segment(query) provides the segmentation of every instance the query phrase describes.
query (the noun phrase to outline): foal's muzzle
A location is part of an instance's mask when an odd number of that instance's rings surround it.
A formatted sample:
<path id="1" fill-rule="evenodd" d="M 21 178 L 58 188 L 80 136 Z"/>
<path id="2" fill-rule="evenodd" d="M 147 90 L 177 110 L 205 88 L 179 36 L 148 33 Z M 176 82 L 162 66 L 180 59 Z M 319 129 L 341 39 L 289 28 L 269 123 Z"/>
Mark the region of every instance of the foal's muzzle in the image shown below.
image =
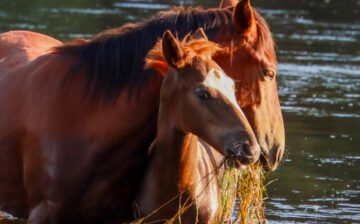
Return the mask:
<path id="1" fill-rule="evenodd" d="M 227 146 L 226 148 L 227 156 L 229 157 L 233 157 L 242 165 L 249 165 L 255 162 L 259 159 L 260 153 L 260 148 L 257 143 L 256 143 L 252 145 L 245 141 L 245 142 L 241 140 L 237 142 Z"/>

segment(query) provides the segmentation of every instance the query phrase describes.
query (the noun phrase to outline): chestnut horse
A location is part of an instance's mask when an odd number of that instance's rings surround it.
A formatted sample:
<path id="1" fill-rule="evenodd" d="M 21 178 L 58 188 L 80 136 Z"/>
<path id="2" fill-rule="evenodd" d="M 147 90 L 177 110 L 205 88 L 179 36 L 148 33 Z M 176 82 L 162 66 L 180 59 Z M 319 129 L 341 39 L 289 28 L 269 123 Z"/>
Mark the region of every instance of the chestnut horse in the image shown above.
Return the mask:
<path id="1" fill-rule="evenodd" d="M 146 67 L 156 67 L 160 63 L 166 63 L 171 67 L 167 73 L 161 85 L 156 143 L 153 159 L 146 176 L 138 201 L 138 207 L 141 215 L 149 217 L 144 221 L 149 222 L 162 220 L 163 223 L 175 216 L 179 209 L 179 200 L 184 199 L 180 207 L 189 207 L 181 216 L 181 222 L 188 223 L 214 223 L 218 208 L 221 204 L 217 180 L 214 176 L 224 156 L 234 155 L 242 165 L 248 165 L 258 160 L 260 153 L 260 148 L 250 125 L 238 105 L 234 93 L 235 88 L 233 80 L 226 76 L 223 71 L 215 62 L 211 60 L 211 56 L 219 49 L 215 43 L 202 39 L 179 43 L 168 30 L 162 39 L 149 54 L 146 61 Z"/>
<path id="2" fill-rule="evenodd" d="M 273 39 L 265 21 L 250 5 L 249 0 L 243 0 L 234 7 L 207 10 L 196 8 L 185 10 L 180 8 L 161 13 L 146 21 L 135 25 L 126 25 L 118 29 L 105 31 L 91 40 L 80 40 L 59 47 L 47 54 L 43 54 L 47 47 L 62 44 L 50 37 L 45 47 L 36 48 L 47 38 L 36 38 L 40 35 L 23 31 L 3 33 L 0 38 L 0 208 L 17 216 L 27 218 L 29 223 L 81 222 L 90 223 L 111 223 L 132 219 L 132 203 L 137 192 L 147 165 L 147 148 L 155 136 L 161 77 L 155 69 L 143 70 L 145 56 L 167 29 L 183 38 L 185 34 L 203 27 L 210 40 L 220 43 L 224 49 L 213 58 L 235 82 L 237 101 L 250 122 L 262 150 L 261 157 L 265 169 L 274 170 L 282 156 L 284 145 L 284 130 L 275 81 L 276 63 Z M 23 40 L 32 36 L 31 41 Z"/>

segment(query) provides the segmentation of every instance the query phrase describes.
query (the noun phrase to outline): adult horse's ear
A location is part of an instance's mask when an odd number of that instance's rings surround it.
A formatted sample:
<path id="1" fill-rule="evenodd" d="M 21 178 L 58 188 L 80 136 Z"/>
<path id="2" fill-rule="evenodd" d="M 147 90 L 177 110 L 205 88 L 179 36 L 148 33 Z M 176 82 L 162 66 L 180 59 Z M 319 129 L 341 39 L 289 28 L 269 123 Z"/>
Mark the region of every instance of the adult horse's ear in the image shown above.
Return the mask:
<path id="1" fill-rule="evenodd" d="M 204 28 L 198 28 L 192 35 L 191 33 L 191 38 L 194 39 L 204 39 L 208 40 L 208 39 L 203 29 Z"/>
<path id="2" fill-rule="evenodd" d="M 238 1 L 239 0 L 222 0 L 220 4 L 220 7 L 219 8 L 234 7 Z"/>
<path id="3" fill-rule="evenodd" d="M 238 32 L 244 35 L 247 35 L 254 32 L 256 29 L 256 24 L 255 19 L 253 14 L 253 10 L 250 3 L 250 0 L 241 0 L 235 7 L 233 13 L 233 19 L 234 25 Z"/>
<path id="4" fill-rule="evenodd" d="M 183 53 L 179 44 L 179 43 L 171 33 L 168 29 L 164 34 L 162 40 L 162 47 L 164 56 L 167 62 L 170 66 L 178 69 L 184 66 Z"/>

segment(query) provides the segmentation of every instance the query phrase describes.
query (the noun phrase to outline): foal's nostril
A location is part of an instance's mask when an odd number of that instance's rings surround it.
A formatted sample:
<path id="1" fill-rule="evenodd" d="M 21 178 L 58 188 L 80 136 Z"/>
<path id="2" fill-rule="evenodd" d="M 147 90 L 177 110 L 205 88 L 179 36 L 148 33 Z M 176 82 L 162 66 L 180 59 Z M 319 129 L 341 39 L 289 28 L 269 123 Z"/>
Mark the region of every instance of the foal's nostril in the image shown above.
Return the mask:
<path id="1" fill-rule="evenodd" d="M 251 156 L 252 154 L 250 147 L 250 145 L 248 144 L 244 144 L 243 147 L 244 152 L 246 156 Z"/>

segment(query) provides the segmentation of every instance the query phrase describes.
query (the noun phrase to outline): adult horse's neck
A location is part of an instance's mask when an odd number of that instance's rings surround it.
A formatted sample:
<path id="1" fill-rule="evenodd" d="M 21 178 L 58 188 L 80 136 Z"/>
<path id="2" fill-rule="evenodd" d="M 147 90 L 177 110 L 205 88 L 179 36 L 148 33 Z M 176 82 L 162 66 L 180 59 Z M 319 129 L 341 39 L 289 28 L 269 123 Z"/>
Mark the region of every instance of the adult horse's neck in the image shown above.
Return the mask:
<path id="1" fill-rule="evenodd" d="M 216 159 L 214 160 L 218 161 L 222 158 L 217 152 L 207 145 L 199 140 L 197 136 L 190 133 L 186 134 L 173 126 L 172 121 L 166 118 L 160 111 L 158 122 L 158 134 L 157 136 L 155 154 L 145 181 L 143 189 L 140 195 L 139 204 L 140 210 L 146 214 L 149 214 L 172 199 L 174 200 L 150 218 L 154 220 L 161 218 L 168 218 L 172 217 L 179 207 L 179 199 L 183 202 L 190 198 L 189 203 L 195 203 L 182 217 L 183 223 L 194 223 L 193 218 L 198 215 L 201 223 L 205 223 L 215 215 L 218 202 L 218 193 L 216 177 L 210 173 L 214 173 L 214 165 L 209 157 L 208 153 L 212 154 Z M 212 150 L 208 152 L 206 150 Z"/>

